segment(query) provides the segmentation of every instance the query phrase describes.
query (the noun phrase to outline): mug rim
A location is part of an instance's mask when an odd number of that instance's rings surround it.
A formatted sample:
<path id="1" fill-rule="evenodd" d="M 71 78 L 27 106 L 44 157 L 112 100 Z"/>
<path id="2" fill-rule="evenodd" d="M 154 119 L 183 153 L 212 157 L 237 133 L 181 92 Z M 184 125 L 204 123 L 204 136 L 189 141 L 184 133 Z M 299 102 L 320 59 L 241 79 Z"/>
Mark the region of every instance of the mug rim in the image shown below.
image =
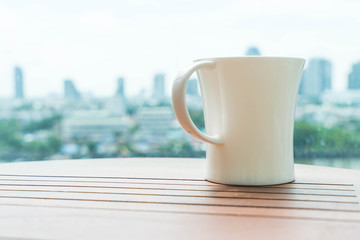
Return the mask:
<path id="1" fill-rule="evenodd" d="M 295 57 L 290 57 L 272 56 L 241 56 L 237 57 L 233 56 L 235 57 L 214 57 L 202 58 L 194 60 L 194 62 L 200 61 L 217 60 L 226 60 L 237 59 L 241 60 L 250 59 L 267 59 L 272 60 L 270 59 L 279 60 L 295 60 L 306 61 L 306 59 L 305 58 Z"/>

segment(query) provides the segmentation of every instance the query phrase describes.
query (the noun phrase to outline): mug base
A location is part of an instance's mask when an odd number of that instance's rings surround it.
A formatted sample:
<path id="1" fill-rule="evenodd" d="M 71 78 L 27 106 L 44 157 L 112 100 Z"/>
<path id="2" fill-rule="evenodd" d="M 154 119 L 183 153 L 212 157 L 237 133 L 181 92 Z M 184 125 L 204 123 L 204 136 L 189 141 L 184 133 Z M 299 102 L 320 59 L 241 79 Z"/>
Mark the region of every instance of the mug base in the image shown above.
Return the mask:
<path id="1" fill-rule="evenodd" d="M 211 183 L 222 184 L 222 185 L 233 186 L 260 186 L 258 187 L 265 186 L 269 186 L 280 185 L 285 184 L 292 183 L 296 180 L 294 179 L 281 182 L 272 183 L 266 184 L 268 183 L 262 184 L 264 183 L 256 184 L 246 184 L 240 183 L 242 184 L 232 183 L 226 183 L 218 181 L 214 181 L 207 178 L 205 180 Z"/>

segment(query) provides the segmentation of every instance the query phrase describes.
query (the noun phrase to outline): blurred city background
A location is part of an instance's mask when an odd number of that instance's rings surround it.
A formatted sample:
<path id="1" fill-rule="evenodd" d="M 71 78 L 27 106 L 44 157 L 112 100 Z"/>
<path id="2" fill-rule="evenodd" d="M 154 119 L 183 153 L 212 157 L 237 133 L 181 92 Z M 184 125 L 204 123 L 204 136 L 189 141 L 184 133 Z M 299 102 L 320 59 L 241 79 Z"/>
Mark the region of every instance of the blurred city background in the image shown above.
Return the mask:
<path id="1" fill-rule="evenodd" d="M 191 138 L 180 126 L 174 116 L 170 98 L 165 91 L 166 77 L 165 73 L 156 73 L 153 78 L 152 95 L 146 98 L 141 91 L 137 97 L 128 97 L 126 93 L 126 79 L 120 76 L 114 80 L 114 92 L 112 96 L 99 98 L 84 94 L 76 86 L 76 79 L 63 79 L 63 96 L 40 99 L 28 99 L 25 94 L 24 82 L 26 81 L 25 69 L 15 65 L 13 79 L 15 95 L 10 99 L 0 101 L 0 160 L 5 161 L 18 161 L 83 158 L 136 157 L 205 157 L 205 145 Z M 348 75 L 348 90 L 341 93 L 332 93 L 332 65 L 329 60 L 320 58 L 309 59 L 302 77 L 296 111 L 296 118 L 294 138 L 295 157 L 298 162 L 332 164 L 350 168 L 360 168 L 360 62 L 354 63 Z M 189 80 L 187 91 L 187 101 L 190 113 L 195 123 L 201 130 L 205 130 L 201 97 L 196 76 Z M 246 51 L 246 55 L 260 55 L 260 50 L 256 47 L 251 47 Z"/>
<path id="2" fill-rule="evenodd" d="M 283 7 L 270 6 L 264 1 L 256 5 L 249 1 L 243 6 L 235 1 L 220 8 L 212 3 L 209 12 L 197 7 L 186 13 L 186 6 L 175 8 L 169 5 L 149 6 L 154 12 L 150 14 L 140 7 L 149 7 L 146 3 L 124 4 L 137 15 L 145 16 L 138 19 L 122 10 L 123 27 L 136 25 L 145 35 L 139 39 L 132 28 L 117 32 L 116 18 L 120 15 L 109 10 L 114 1 L 107 1 L 81 5 L 79 0 L 73 7 L 67 0 L 62 5 L 38 0 L 32 5 L 26 1 L 0 2 L 0 83 L 0 162 L 64 159 L 129 157 L 205 157 L 206 145 L 191 138 L 178 124 L 172 109 L 169 90 L 178 67 L 197 56 L 242 55 L 260 55 L 265 54 L 306 57 L 307 61 L 300 86 L 295 117 L 294 141 L 295 161 L 301 163 L 360 169 L 360 53 L 354 51 L 359 35 L 348 26 L 360 22 L 359 15 L 348 7 L 346 12 L 339 1 L 325 1 L 333 12 L 323 11 L 321 15 L 313 9 L 322 9 L 322 1 L 290 5 L 281 0 Z M 189 81 L 187 92 L 187 102 L 192 119 L 201 130 L 205 131 L 201 98 L 196 74 Z M 249 13 L 241 20 L 248 20 L 254 25 L 247 28 L 239 26 L 239 32 L 249 29 L 247 33 L 240 36 L 248 39 L 242 43 L 233 33 L 237 26 L 229 24 L 239 20 L 236 9 L 249 9 Z M 208 27 L 200 34 L 196 26 L 204 25 L 204 21 L 193 21 L 209 15 L 217 13 L 212 21 L 223 20 L 223 25 L 214 25 L 215 29 L 229 38 L 220 38 L 221 34 L 211 34 Z M 82 27 L 68 32 L 61 27 L 59 18 L 65 21 L 66 29 L 76 25 L 62 17 L 86 10 L 92 14 L 86 13 Z M 31 18 L 19 19 L 23 16 L 32 16 L 36 19 L 35 12 L 40 18 L 32 21 L 39 25 L 25 25 Z M 306 14 L 302 15 L 307 3 L 313 6 Z M 186 40 L 180 38 L 194 24 Z M 50 65 L 54 59 L 61 61 L 63 65 Z M 110 75 L 106 69 L 109 64 L 114 71 Z M 267 18 L 274 27 L 268 31 Z M 190 52 L 183 46 L 195 45 Z M 161 23 L 159 28 L 154 28 L 153 22 Z M 115 40 L 109 34 L 114 32 L 118 34 Z M 190 53 L 196 48 L 202 49 L 194 54 Z M 162 7 L 175 14 L 170 16 Z M 47 18 L 55 23 L 47 25 Z M 110 55 L 103 58 L 101 51 Z M 346 37 L 351 31 L 352 37 Z M 105 10 L 100 6 L 108 6 Z M 119 62 L 111 61 L 119 58 Z"/>

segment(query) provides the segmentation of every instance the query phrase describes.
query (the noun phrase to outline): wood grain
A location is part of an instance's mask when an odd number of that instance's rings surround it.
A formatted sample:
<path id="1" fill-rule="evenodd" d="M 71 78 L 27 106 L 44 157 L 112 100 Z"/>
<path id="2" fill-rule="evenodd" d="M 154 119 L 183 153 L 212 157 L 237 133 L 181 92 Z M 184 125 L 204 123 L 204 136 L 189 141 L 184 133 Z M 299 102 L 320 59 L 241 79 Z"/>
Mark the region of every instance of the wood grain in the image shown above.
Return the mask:
<path id="1" fill-rule="evenodd" d="M 208 182 L 203 179 L 203 159 L 103 159 L 101 160 L 84 160 L 43 162 L 4 164 L 0 164 L 0 238 L 47 239 L 125 239 L 129 238 L 144 239 L 203 239 L 235 238 L 254 239 L 297 239 L 356 239 L 360 234 L 360 215 L 359 192 L 360 174 L 356 171 L 300 165 L 296 165 L 296 182 L 282 185 L 253 187 L 243 186 L 227 186 Z"/>

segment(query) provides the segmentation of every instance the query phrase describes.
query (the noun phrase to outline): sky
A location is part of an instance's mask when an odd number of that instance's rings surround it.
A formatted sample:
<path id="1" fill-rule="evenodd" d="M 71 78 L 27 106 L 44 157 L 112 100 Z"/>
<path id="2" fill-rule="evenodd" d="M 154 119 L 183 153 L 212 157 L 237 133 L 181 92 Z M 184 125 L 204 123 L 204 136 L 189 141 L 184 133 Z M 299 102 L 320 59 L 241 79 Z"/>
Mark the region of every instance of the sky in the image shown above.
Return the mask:
<path id="1" fill-rule="evenodd" d="M 189 0 L 100 0 L 96 1 L 86 0 L 6 0 L 0 0 L 0 98 L 7 98 L 14 95 L 14 66 L 19 65 L 24 70 L 25 92 L 26 97 L 45 97 L 51 94 L 63 95 L 63 80 L 72 78 L 79 91 L 101 97 L 114 95 L 116 88 L 116 78 L 125 77 L 125 90 L 128 96 L 136 96 L 143 88 L 150 97 L 153 78 L 156 73 L 163 72 L 166 76 L 166 87 L 169 95 L 173 79 L 181 68 L 196 59 L 210 57 L 243 56 L 249 46 L 257 46 L 264 56 L 282 56 L 310 58 L 317 57 L 326 58 L 333 63 L 333 91 L 343 91 L 347 86 L 347 77 L 353 64 L 360 61 L 360 0 L 303 0 L 299 1 L 279 0 L 237 0 L 233 1 Z"/>

